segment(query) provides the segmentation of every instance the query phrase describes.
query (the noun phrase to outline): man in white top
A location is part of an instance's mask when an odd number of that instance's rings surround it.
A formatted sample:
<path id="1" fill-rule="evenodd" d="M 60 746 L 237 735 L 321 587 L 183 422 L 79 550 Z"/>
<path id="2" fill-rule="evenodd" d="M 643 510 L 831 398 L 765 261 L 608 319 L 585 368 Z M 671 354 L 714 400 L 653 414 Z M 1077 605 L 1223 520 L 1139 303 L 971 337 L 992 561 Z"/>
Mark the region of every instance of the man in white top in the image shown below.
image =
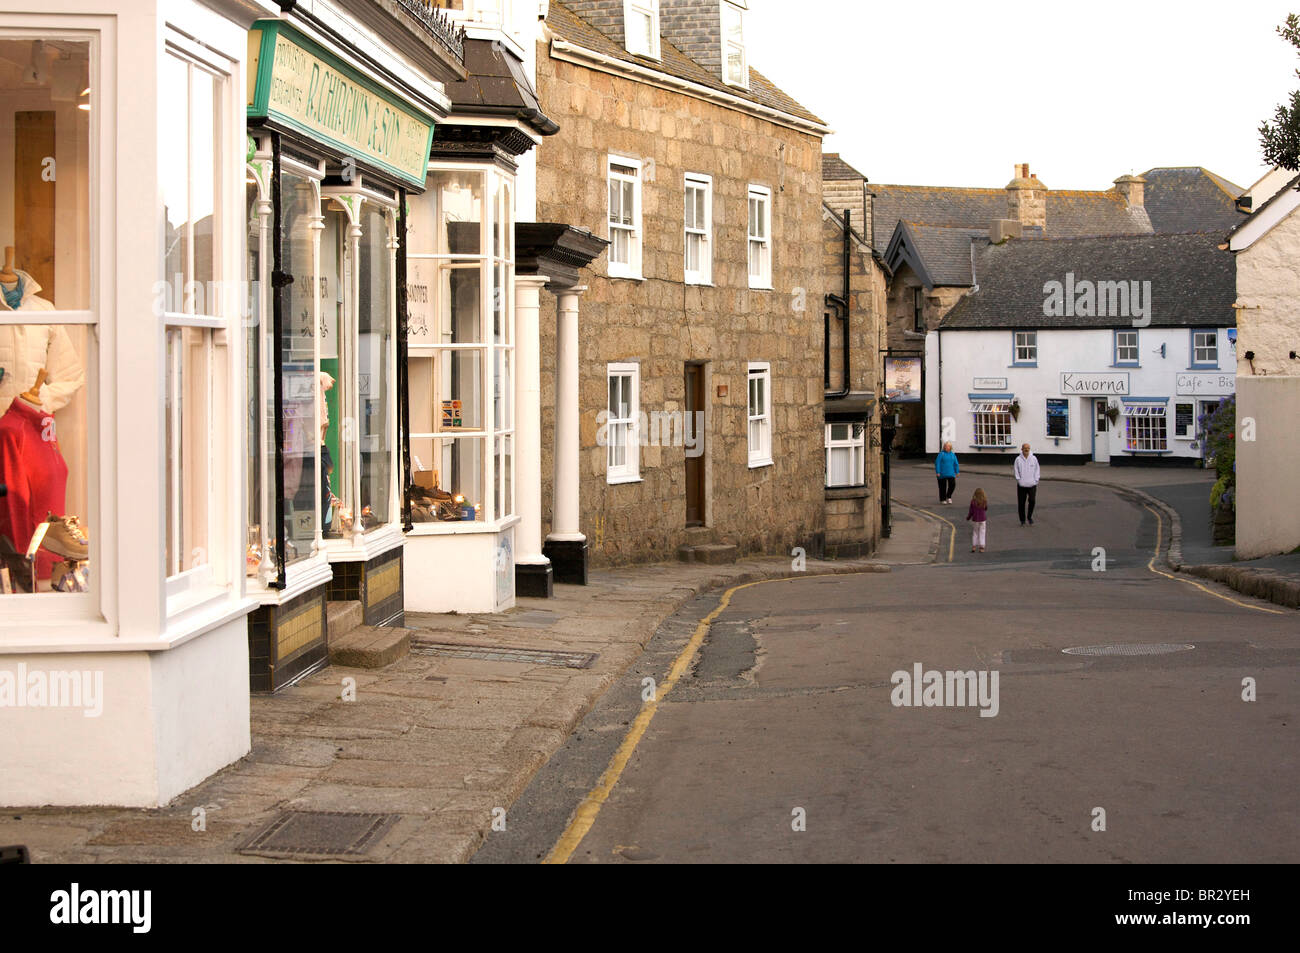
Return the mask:
<path id="1" fill-rule="evenodd" d="M 1014 464 L 1014 474 L 1017 484 L 1017 493 L 1018 511 L 1021 525 L 1025 526 L 1027 518 L 1029 524 L 1033 525 L 1033 515 L 1036 499 L 1036 491 L 1040 478 L 1040 467 L 1037 458 L 1033 455 L 1029 443 L 1024 443 L 1021 448 L 1021 455 L 1016 458 Z"/>

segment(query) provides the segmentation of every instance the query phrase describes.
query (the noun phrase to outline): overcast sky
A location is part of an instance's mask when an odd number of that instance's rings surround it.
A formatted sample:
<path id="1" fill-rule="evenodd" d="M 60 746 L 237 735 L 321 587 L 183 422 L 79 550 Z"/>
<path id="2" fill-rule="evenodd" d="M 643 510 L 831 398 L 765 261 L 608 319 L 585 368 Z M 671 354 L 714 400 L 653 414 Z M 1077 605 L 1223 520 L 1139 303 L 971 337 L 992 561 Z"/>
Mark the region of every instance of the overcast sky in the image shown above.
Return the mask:
<path id="1" fill-rule="evenodd" d="M 1265 172 L 1257 129 L 1300 83 L 1296 50 L 1274 32 L 1290 10 L 1300 13 L 1300 0 L 1181 0 L 1088 0 L 1070 3 L 993 0 L 907 0 L 886 3 L 839 0 L 748 0 L 747 37 L 751 64 L 836 130 L 824 143 L 874 182 L 1001 187 L 1012 177 L 1013 165 L 1025 161 L 1050 189 L 1106 189 L 1117 176 L 1158 166 L 1202 166 L 1246 188 Z"/>

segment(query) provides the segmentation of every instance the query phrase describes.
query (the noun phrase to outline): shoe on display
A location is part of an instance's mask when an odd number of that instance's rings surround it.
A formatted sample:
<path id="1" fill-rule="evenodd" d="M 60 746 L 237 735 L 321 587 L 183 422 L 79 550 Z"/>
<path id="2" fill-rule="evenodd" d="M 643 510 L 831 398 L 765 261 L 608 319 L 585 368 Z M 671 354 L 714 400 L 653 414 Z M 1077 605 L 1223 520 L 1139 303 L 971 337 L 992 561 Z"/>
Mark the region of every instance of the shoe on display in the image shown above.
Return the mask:
<path id="1" fill-rule="evenodd" d="M 41 546 L 49 552 L 67 559 L 84 560 L 88 558 L 88 538 L 80 526 L 78 518 L 74 516 L 65 516 L 61 517 L 49 514 L 47 522 L 48 526 Z"/>

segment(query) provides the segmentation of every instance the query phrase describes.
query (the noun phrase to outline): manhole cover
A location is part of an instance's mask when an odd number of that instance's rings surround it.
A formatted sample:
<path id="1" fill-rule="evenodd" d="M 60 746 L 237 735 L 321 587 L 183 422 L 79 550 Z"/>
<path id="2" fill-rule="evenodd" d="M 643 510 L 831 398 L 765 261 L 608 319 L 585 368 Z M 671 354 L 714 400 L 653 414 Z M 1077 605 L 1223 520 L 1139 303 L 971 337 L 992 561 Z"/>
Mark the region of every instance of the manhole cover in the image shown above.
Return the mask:
<path id="1" fill-rule="evenodd" d="M 582 669 L 588 668 L 597 656 L 593 653 L 568 652 L 503 646 L 495 647 L 433 642 L 420 639 L 412 639 L 410 649 L 411 654 L 427 655 L 524 664 L 535 664 Z"/>
<path id="2" fill-rule="evenodd" d="M 282 814 L 240 849 L 240 853 L 259 854 L 357 856 L 366 853 L 397 820 L 397 814 L 333 812 L 310 812 L 290 811 Z"/>
<path id="3" fill-rule="evenodd" d="M 1109 644 L 1067 648 L 1062 650 L 1064 654 L 1087 656 L 1141 656 L 1171 654 L 1195 649 L 1194 644 L 1178 643 L 1136 643 L 1134 644 Z"/>

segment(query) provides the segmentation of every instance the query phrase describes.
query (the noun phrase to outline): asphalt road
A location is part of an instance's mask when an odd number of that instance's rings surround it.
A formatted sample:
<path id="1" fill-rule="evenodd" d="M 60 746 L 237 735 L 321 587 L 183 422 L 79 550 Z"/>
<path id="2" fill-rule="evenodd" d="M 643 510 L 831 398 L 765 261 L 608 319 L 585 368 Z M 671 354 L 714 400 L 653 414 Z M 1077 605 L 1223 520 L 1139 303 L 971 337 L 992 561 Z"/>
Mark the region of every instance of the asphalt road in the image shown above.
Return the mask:
<path id="1" fill-rule="evenodd" d="M 538 862 L 561 844 L 573 848 L 568 862 L 1295 862 L 1300 859 L 1300 772 L 1296 728 L 1300 707 L 1300 629 L 1296 616 L 1208 584 L 1204 590 L 1148 569 L 1158 532 L 1153 512 L 1104 488 L 1062 483 L 1043 486 L 1034 527 L 1019 527 L 1010 486 L 990 487 L 989 552 L 970 554 L 965 502 L 977 480 L 964 480 L 961 505 L 937 506 L 930 479 L 921 474 L 902 479 L 895 492 L 958 526 L 950 564 L 947 526 L 936 564 L 897 567 L 889 574 L 797 578 L 739 589 L 715 620 L 681 680 L 663 696 L 587 831 L 570 830 L 575 810 L 602 778 L 641 712 L 647 677 L 660 686 L 719 594 L 697 600 L 663 625 L 641 660 L 596 707 L 510 810 L 507 830 L 491 834 L 474 862 Z M 921 670 L 987 672 L 984 711 L 993 711 L 991 673 L 997 672 L 996 715 L 981 717 L 981 705 L 896 706 L 894 672 L 911 672 Z M 1062 653 L 1065 648 L 1111 644 L 1195 646 L 1169 654 L 1086 656 Z M 1256 701 L 1242 700 L 1245 678 L 1255 679 Z M 1101 548 L 1107 568 L 1095 571 Z"/>

